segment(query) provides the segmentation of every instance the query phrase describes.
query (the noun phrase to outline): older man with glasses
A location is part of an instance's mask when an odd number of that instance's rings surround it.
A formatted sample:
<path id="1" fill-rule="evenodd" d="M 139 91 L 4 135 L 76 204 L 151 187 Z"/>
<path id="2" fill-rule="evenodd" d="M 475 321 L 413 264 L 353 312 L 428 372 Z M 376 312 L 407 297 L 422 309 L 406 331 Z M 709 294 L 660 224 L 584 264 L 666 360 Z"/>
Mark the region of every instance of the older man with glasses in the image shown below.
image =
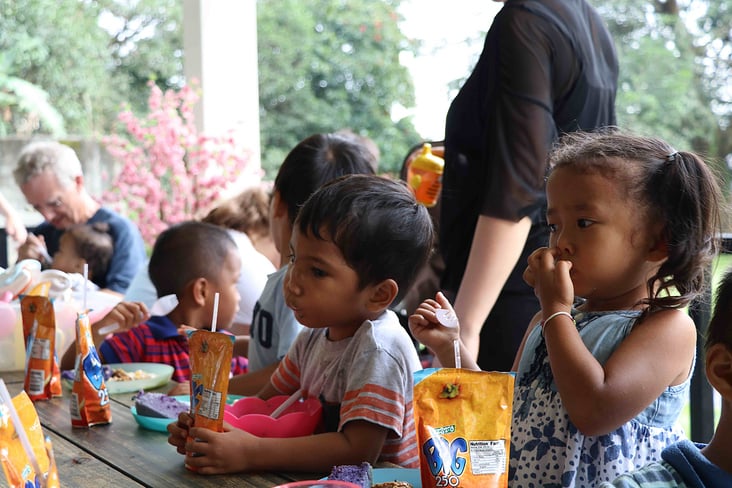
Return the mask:
<path id="1" fill-rule="evenodd" d="M 81 164 L 75 152 L 69 147 L 54 141 L 37 141 L 26 145 L 21 152 L 14 174 L 15 179 L 26 199 L 45 219 L 18 249 L 18 259 L 37 259 L 47 266 L 49 258 L 58 250 L 60 237 L 65 229 L 75 224 L 105 222 L 109 225 L 114 244 L 114 251 L 106 276 L 94 280 L 104 290 L 123 294 L 134 276 L 146 259 L 144 244 L 138 228 L 128 219 L 100 205 L 85 189 Z"/>

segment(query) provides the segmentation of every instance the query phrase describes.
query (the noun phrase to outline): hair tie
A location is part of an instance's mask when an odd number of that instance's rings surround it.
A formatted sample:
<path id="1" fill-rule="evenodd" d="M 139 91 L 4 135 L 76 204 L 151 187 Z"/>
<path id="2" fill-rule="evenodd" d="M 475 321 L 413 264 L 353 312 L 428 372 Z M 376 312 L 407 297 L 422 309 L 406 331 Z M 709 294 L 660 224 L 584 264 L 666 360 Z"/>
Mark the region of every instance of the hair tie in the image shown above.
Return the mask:
<path id="1" fill-rule="evenodd" d="M 675 163 L 679 154 L 677 151 L 674 151 L 674 152 L 667 155 L 666 158 L 666 162 L 670 164 L 671 164 Z"/>

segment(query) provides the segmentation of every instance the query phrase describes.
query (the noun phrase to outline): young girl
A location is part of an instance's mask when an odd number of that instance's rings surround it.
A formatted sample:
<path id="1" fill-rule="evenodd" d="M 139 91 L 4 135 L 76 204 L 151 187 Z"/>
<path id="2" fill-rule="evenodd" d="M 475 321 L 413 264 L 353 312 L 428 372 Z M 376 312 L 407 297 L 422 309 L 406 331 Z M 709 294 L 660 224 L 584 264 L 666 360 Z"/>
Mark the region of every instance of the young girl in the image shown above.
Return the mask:
<path id="1" fill-rule="evenodd" d="M 534 288 L 542 307 L 527 331 L 513 368 L 517 373 L 513 415 L 510 478 L 514 486 L 593 486 L 658 458 L 663 448 L 684 436 L 675 422 L 687 397 L 695 356 L 696 331 L 691 318 L 681 309 L 702 292 L 718 244 L 715 237 L 719 222 L 720 189 L 710 169 L 694 154 L 676 151 L 663 141 L 616 133 L 568 135 L 552 156 L 552 169 L 547 181 L 547 222 L 551 232 L 550 247 L 537 249 L 529 258 L 524 278 Z M 457 329 L 440 326 L 434 311 L 440 308 L 453 309 L 440 293 L 435 300 L 426 300 L 409 319 L 414 336 L 433 350 L 443 364 L 454 364 L 452 342 L 459 337 Z M 474 361 L 462 347 L 464 365 L 477 369 Z"/>

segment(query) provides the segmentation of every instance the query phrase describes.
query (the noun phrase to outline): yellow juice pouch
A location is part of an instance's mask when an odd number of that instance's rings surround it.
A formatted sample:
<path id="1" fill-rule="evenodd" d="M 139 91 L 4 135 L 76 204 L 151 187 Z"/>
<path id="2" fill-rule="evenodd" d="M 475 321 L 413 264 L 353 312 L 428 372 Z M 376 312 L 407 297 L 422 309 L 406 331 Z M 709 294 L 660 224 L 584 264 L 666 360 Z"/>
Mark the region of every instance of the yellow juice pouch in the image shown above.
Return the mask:
<path id="1" fill-rule="evenodd" d="M 203 330 L 195 330 L 189 334 L 189 356 L 191 372 L 190 404 L 191 408 L 190 413 L 194 420 L 193 425 L 197 427 L 202 427 L 218 432 L 223 432 L 224 410 L 226 402 L 233 349 L 235 337 L 218 332 L 214 332 Z M 196 471 L 195 467 L 185 465 L 189 470 Z"/>
<path id="2" fill-rule="evenodd" d="M 8 406 L 0 402 L 0 459 L 8 486 L 22 488 L 28 486 L 44 486 L 48 488 L 57 488 L 59 484 L 55 465 L 52 461 L 52 451 L 47 450 L 42 430 L 37 413 L 33 404 L 26 392 L 22 392 L 12 398 L 12 405 L 22 426 L 28 444 L 33 456 L 33 460 L 29 455 L 16 429 Z"/>
<path id="3" fill-rule="evenodd" d="M 45 400 L 62 395 L 60 371 L 56 354 L 56 329 L 54 307 L 47 295 L 47 289 L 37 287 L 32 290 L 31 294 L 23 296 L 20 301 L 24 336 L 26 347 L 26 355 L 24 389 L 32 401 Z"/>
<path id="4" fill-rule="evenodd" d="M 507 487 L 514 380 L 514 373 L 485 372 L 451 368 L 430 368 L 414 373 L 414 413 L 420 457 L 420 474 L 423 488 L 444 488 L 454 487 L 477 488 Z"/>
<path id="5" fill-rule="evenodd" d="M 194 419 L 194 426 L 202 427 L 219 432 L 223 432 L 223 416 L 227 394 L 235 336 L 203 330 L 195 330 L 189 336 L 189 356 L 191 371 L 191 390 L 190 397 L 191 413 Z"/>
<path id="6" fill-rule="evenodd" d="M 109 395 L 104 380 L 104 376 L 101 361 L 97 352 L 92 338 L 88 315 L 85 311 L 78 314 L 76 322 L 76 350 L 75 371 L 69 407 L 72 427 L 87 427 L 112 422 Z"/>

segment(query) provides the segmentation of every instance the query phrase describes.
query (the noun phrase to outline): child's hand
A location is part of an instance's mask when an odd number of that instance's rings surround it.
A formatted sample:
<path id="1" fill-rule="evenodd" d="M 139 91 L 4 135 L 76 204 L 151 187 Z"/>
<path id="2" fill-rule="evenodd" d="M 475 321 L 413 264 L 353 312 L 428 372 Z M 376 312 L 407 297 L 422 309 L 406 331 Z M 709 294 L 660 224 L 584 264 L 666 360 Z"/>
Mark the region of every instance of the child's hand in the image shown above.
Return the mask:
<path id="1" fill-rule="evenodd" d="M 454 310 L 449 302 L 442 292 L 437 292 L 435 299 L 427 299 L 421 303 L 413 315 L 409 317 L 408 321 L 410 329 L 413 335 L 418 341 L 434 351 L 435 353 L 446 346 L 452 350 L 454 340 L 459 338 L 459 324 L 454 314 Z M 442 324 L 436 315 L 437 310 L 445 310 L 452 314 L 454 318 L 454 326 L 447 326 Z"/>
<path id="2" fill-rule="evenodd" d="M 190 384 L 189 380 L 184 382 L 171 382 L 175 384 L 167 393 L 167 395 L 171 396 L 186 395 L 190 395 Z"/>
<path id="3" fill-rule="evenodd" d="M 187 411 L 179 414 L 177 422 L 170 423 L 167 427 L 168 433 L 169 431 L 168 443 L 176 447 L 177 452 L 181 454 L 186 454 L 185 446 L 189 431 L 193 424 L 193 419 Z"/>
<path id="4" fill-rule="evenodd" d="M 144 303 L 140 302 L 120 302 L 102 318 L 93 324 L 96 330 L 100 331 L 108 327 L 114 327 L 109 331 L 114 333 L 130 330 L 148 319 L 150 315 L 148 310 Z"/>
<path id="5" fill-rule="evenodd" d="M 532 287 L 541 304 L 542 311 L 571 309 L 574 301 L 574 287 L 570 277 L 570 272 L 572 265 L 570 261 L 558 259 L 559 251 L 555 248 L 543 248 L 536 249 L 528 258 L 528 265 L 523 275 L 524 280 Z"/>
<path id="6" fill-rule="evenodd" d="M 188 331 L 193 331 L 198 330 L 194 327 L 183 324 L 179 326 L 177 330 L 179 335 L 188 338 Z"/>
<path id="7" fill-rule="evenodd" d="M 186 455 L 185 460 L 186 465 L 196 468 L 199 474 L 216 474 L 242 472 L 251 469 L 248 461 L 252 455 L 256 453 L 258 438 L 242 430 L 233 428 L 229 424 L 224 423 L 224 432 L 215 432 L 208 429 L 194 427 L 190 429 L 191 440 L 185 444 Z"/>

